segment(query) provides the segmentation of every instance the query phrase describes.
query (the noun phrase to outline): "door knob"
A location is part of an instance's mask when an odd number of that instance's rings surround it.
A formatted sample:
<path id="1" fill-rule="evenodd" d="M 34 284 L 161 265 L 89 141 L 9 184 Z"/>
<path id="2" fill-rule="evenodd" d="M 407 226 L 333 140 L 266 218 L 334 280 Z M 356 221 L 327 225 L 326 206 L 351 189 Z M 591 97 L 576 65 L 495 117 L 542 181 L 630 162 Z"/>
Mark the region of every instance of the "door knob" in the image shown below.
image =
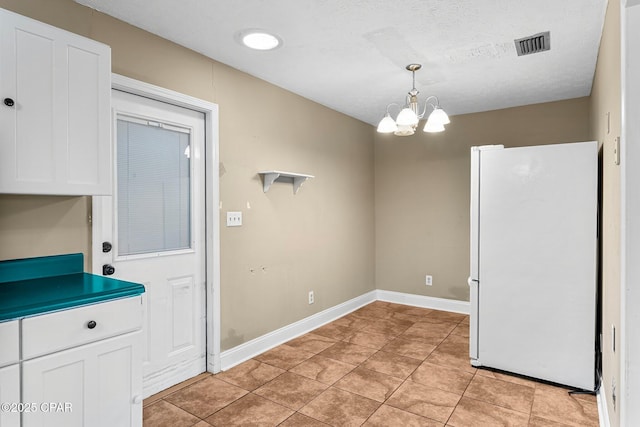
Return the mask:
<path id="1" fill-rule="evenodd" d="M 109 242 L 103 242 L 102 245 L 102 251 L 103 253 L 107 253 L 111 251 L 112 249 L 112 244 Z"/>
<path id="2" fill-rule="evenodd" d="M 104 264 L 102 268 L 103 272 L 101 273 L 106 276 L 112 275 L 115 273 L 115 269 L 112 265 L 108 264 Z"/>
<path id="3" fill-rule="evenodd" d="M 3 102 L 4 102 L 5 105 L 9 107 L 13 107 L 14 105 L 14 100 L 10 98 L 4 98 Z"/>

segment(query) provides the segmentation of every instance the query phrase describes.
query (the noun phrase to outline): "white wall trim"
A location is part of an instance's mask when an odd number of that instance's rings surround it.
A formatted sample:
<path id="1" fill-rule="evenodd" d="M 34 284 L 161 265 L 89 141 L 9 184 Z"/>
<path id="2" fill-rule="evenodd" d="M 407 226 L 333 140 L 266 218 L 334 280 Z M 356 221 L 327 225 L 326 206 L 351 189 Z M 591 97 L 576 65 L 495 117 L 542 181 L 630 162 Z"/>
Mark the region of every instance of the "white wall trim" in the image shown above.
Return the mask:
<path id="1" fill-rule="evenodd" d="M 117 74 L 112 73 L 112 89 L 119 90 L 203 113 L 205 117 L 205 177 L 206 183 L 205 190 L 206 234 L 206 267 L 207 335 L 207 371 L 215 373 L 220 372 L 220 226 L 219 203 L 220 196 L 219 181 L 219 128 L 218 105 L 204 100 Z"/>
<path id="2" fill-rule="evenodd" d="M 452 312 L 465 314 L 469 314 L 470 310 L 470 302 L 456 300 L 439 298 L 398 292 L 385 290 L 377 290 L 377 299 L 382 301 L 427 308 Z"/>
<path id="3" fill-rule="evenodd" d="M 469 313 L 469 303 L 462 301 L 443 299 L 382 290 L 374 290 L 345 302 L 286 326 L 225 351 L 221 355 L 221 370 L 226 370 L 270 349 L 275 347 L 352 312 L 365 305 L 378 300 L 382 301 L 467 314 Z"/>
<path id="4" fill-rule="evenodd" d="M 610 427 L 608 411 L 606 400 L 606 396 L 604 394 L 602 387 L 598 391 L 596 395 L 598 411 L 599 419 L 599 427 Z M 601 385 L 603 380 L 600 380 Z"/>
<path id="5" fill-rule="evenodd" d="M 376 291 L 374 290 L 303 319 L 256 338 L 221 353 L 221 366 L 222 370 L 226 370 L 270 349 L 275 347 L 354 311 L 363 306 L 376 300 Z"/>
<path id="6" fill-rule="evenodd" d="M 620 14 L 621 38 L 621 170 L 621 232 L 620 335 L 620 373 L 618 398 L 619 400 L 620 426 L 634 426 L 640 424 L 640 408 L 637 403 L 640 399 L 640 336 L 637 332 L 637 326 L 640 321 L 640 289 L 637 285 L 640 280 L 640 266 L 636 261 L 640 255 L 640 195 L 637 190 L 637 184 L 640 180 L 640 172 L 638 168 L 640 161 L 640 124 L 637 119 L 640 109 L 640 80 L 637 75 L 640 70 L 640 54 L 638 53 L 640 28 L 640 0 L 621 0 Z"/>

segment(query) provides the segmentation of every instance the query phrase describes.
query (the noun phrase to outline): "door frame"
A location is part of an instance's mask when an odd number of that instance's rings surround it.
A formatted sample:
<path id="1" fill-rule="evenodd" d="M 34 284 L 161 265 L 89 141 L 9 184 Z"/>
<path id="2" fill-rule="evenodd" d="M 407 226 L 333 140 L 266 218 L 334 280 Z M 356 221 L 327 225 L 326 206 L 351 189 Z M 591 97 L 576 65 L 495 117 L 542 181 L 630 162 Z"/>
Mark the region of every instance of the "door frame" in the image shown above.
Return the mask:
<path id="1" fill-rule="evenodd" d="M 206 366 L 208 372 L 217 373 L 221 370 L 220 353 L 220 225 L 219 204 L 220 197 L 219 184 L 219 132 L 218 105 L 207 101 L 117 74 L 112 73 L 111 88 L 180 107 L 204 113 L 205 131 L 205 189 L 205 242 L 206 312 Z M 92 224 L 92 252 L 101 252 L 101 243 L 96 224 Z M 92 269 L 95 274 L 99 274 L 101 267 L 94 258 Z M 96 204 L 94 199 L 94 210 Z"/>
<path id="2" fill-rule="evenodd" d="M 640 401 L 640 334 L 637 329 L 640 319 L 640 266 L 637 261 L 640 256 L 640 195 L 637 184 L 640 180 L 640 124 L 637 119 L 640 113 L 640 80 L 637 76 L 640 72 L 640 43 L 638 37 L 640 33 L 640 0 L 621 0 L 620 10 L 621 48 L 621 153 L 621 259 L 620 320 L 621 324 L 620 357 L 620 425 L 637 425 L 640 421 L 640 407 L 634 403 Z"/>

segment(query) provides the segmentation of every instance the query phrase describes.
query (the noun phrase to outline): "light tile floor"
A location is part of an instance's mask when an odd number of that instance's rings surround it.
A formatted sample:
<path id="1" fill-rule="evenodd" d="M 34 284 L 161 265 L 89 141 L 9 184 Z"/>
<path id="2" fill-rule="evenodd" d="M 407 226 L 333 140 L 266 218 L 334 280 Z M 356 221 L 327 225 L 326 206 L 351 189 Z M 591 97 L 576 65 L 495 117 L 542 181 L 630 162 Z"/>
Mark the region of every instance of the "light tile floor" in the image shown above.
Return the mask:
<path id="1" fill-rule="evenodd" d="M 401 426 L 470 426 L 474 427 L 515 426 L 553 427 L 570 426 L 598 426 L 597 404 L 593 396 L 569 395 L 566 389 L 470 366 L 468 352 L 469 316 L 377 301 L 331 323 L 264 353 L 225 372 L 215 375 L 203 374 L 148 398 L 144 403 L 144 427 L 217 426 Z"/>

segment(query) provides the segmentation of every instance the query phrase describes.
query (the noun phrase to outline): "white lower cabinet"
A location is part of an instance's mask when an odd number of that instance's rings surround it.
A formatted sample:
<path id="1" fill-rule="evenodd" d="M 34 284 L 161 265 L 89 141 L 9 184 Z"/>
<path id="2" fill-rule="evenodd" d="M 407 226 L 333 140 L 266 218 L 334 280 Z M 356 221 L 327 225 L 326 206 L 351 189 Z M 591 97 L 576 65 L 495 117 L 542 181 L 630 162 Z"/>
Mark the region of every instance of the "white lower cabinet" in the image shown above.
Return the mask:
<path id="1" fill-rule="evenodd" d="M 41 426 L 79 427 L 84 426 L 106 427 L 123 426 L 142 426 L 142 380 L 140 346 L 141 332 L 135 332 L 40 357 L 23 362 L 23 403 L 33 402 L 41 406 L 32 412 L 25 412 L 22 419 L 24 427 Z"/>
<path id="2" fill-rule="evenodd" d="M 14 427 L 20 425 L 20 414 L 17 406 L 20 401 L 20 371 L 19 364 L 18 363 L 0 368 L 0 401 L 3 406 L 0 412 L 0 427 Z"/>
<path id="3" fill-rule="evenodd" d="M 18 402 L 17 412 L 0 412 L 0 427 L 142 427 L 142 299 L 138 296 L 100 303 L 21 319 L 20 334 L 21 362 L 0 369 L 0 402 Z"/>

